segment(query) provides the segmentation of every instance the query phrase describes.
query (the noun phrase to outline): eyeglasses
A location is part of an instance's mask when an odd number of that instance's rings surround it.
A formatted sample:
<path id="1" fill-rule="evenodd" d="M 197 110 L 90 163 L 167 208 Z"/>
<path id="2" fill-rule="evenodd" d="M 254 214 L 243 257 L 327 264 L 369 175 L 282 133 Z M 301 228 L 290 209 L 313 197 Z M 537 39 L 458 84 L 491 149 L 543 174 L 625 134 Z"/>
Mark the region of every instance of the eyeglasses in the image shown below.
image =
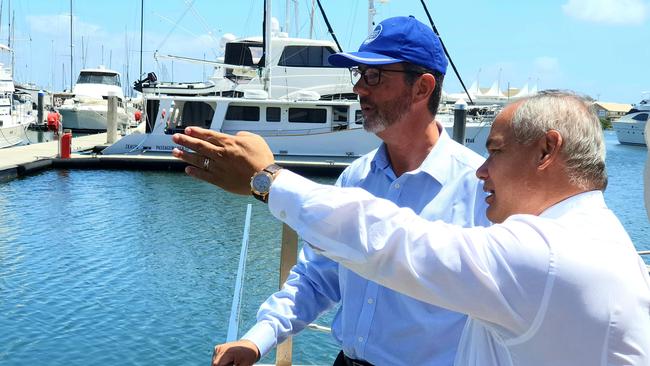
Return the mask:
<path id="1" fill-rule="evenodd" d="M 353 85 L 356 85 L 359 80 L 363 77 L 365 83 L 369 86 L 375 86 L 379 84 L 381 80 L 381 76 L 382 72 L 397 72 L 401 73 L 418 74 L 420 75 L 424 73 L 422 72 L 411 70 L 397 70 L 389 69 L 369 68 L 361 69 L 357 67 L 350 68 L 351 81 Z"/>

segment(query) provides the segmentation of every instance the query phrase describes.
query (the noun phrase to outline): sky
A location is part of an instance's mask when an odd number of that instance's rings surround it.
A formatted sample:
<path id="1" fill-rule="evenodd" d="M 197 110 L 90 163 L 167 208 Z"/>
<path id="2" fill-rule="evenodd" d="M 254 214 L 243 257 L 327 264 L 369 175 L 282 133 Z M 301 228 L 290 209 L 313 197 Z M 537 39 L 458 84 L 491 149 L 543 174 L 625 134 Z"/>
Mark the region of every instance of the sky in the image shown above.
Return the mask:
<path id="1" fill-rule="evenodd" d="M 441 1 L 425 0 L 434 23 L 467 88 L 477 79 L 481 87 L 489 87 L 496 81 L 503 89 L 537 85 L 539 89 L 569 89 L 605 102 L 636 103 L 650 87 L 650 0 L 467 0 Z M 211 67 L 158 58 L 153 55 L 174 55 L 213 60 L 223 54 L 222 38 L 226 33 L 240 37 L 261 35 L 263 0 L 72 0 L 72 78 L 76 80 L 80 68 L 102 65 L 120 72 L 126 89 L 140 74 L 141 3 L 144 3 L 142 73 L 155 71 L 161 81 L 199 81 L 207 79 L 212 73 Z M 31 82 L 49 90 L 59 91 L 70 87 L 70 0 L 2 0 L 0 43 L 8 43 L 10 13 L 12 18 L 15 79 L 20 82 Z M 342 48 L 346 51 L 355 51 L 368 34 L 368 0 L 320 0 Z M 273 0 L 272 14 L 291 36 L 331 39 L 319 10 L 311 17 L 313 0 Z M 420 0 L 376 0 L 375 23 L 392 16 L 412 15 L 425 23 L 429 23 Z M 461 87 L 450 66 L 444 88 L 449 93 L 461 92 Z M 4 54 L 2 62 L 11 63 Z"/>

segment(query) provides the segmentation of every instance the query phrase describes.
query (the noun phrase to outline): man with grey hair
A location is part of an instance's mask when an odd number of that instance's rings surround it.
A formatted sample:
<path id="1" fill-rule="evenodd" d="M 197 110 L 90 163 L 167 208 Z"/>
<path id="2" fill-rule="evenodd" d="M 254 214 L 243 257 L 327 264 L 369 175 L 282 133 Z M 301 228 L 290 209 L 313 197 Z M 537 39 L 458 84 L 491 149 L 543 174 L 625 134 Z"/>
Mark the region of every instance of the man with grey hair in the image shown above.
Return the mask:
<path id="1" fill-rule="evenodd" d="M 468 315 L 454 365 L 561 365 L 650 365 L 650 279 L 646 268 L 620 222 L 606 206 L 603 195 L 606 184 L 604 141 L 597 116 L 585 100 L 568 92 L 548 92 L 510 104 L 496 118 L 487 141 L 489 157 L 476 173 L 489 193 L 487 215 L 496 225 L 489 227 L 464 228 L 439 221 L 433 222 L 422 219 L 412 212 L 357 188 L 340 188 L 317 184 L 284 169 L 274 174 L 270 182 L 269 207 L 274 216 L 292 226 L 304 240 L 317 246 L 316 250 L 364 277 L 420 300 Z M 249 192 L 248 182 L 274 161 L 270 150 L 259 136 L 247 133 L 232 136 L 190 127 L 184 135 L 174 135 L 174 141 L 196 152 L 174 151 L 174 155 L 193 165 L 185 170 L 188 174 L 240 194 Z M 198 169 L 205 157 L 213 159 L 218 171 L 230 174 L 216 174 Z"/>

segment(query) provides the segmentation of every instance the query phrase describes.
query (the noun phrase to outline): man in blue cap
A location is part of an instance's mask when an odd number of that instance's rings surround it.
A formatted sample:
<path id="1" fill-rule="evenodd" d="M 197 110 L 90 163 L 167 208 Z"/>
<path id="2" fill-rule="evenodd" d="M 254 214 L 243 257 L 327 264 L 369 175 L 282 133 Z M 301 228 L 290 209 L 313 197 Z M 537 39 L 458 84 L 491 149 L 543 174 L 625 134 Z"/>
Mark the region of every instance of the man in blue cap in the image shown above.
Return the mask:
<path id="1" fill-rule="evenodd" d="M 362 44 L 358 52 L 339 53 L 329 56 L 331 65 L 350 68 L 354 90 L 358 94 L 364 118 L 364 128 L 380 137 L 383 142 L 379 148 L 353 162 L 338 179 L 337 186 L 362 187 L 374 195 L 391 200 L 399 206 L 409 208 L 425 219 L 440 220 L 466 227 L 490 225 L 485 214 L 484 192 L 474 173 L 483 162 L 483 158 L 450 138 L 435 118 L 442 91 L 442 85 L 447 63 L 440 41 L 431 29 L 412 17 L 395 17 L 382 21 Z M 333 365 L 452 365 L 466 319 L 464 315 L 424 303 L 396 292 L 364 278 L 317 253 L 306 244 L 300 252 L 299 259 L 281 290 L 269 297 L 259 310 L 256 325 L 238 341 L 215 346 L 212 365 L 246 365 L 254 363 L 289 336 L 300 331 L 326 311 L 341 303 L 332 324 L 332 335 L 342 348 Z"/>

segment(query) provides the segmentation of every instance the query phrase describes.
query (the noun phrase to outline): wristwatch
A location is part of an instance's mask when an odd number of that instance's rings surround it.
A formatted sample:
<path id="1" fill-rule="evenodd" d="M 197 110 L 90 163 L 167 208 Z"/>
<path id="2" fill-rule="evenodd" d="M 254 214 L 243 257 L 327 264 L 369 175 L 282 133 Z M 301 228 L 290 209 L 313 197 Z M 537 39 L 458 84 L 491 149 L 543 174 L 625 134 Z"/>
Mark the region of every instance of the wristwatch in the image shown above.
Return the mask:
<path id="1" fill-rule="evenodd" d="M 277 174 L 282 168 L 278 165 L 272 164 L 259 172 L 255 173 L 252 177 L 250 182 L 251 190 L 252 195 L 259 200 L 265 203 L 269 202 L 268 201 L 268 197 L 272 182 Z"/>

